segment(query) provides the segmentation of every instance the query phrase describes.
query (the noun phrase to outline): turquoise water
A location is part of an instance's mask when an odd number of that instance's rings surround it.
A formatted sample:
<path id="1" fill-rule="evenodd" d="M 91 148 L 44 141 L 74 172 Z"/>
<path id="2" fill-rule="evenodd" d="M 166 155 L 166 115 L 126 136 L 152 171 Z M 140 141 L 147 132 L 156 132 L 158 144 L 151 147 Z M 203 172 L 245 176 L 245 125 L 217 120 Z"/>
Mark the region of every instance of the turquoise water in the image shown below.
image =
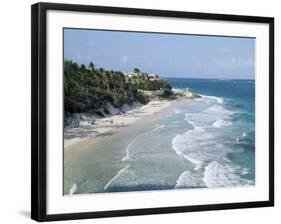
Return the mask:
<path id="1" fill-rule="evenodd" d="M 217 80 L 195 79 L 174 79 L 168 79 L 175 91 L 184 91 L 187 87 L 192 91 L 200 94 L 203 98 L 177 102 L 173 104 L 172 112 L 168 115 L 147 123 L 139 122 L 113 135 L 100 140 L 97 144 L 91 146 L 75 160 L 67 165 L 65 179 L 68 183 L 67 190 L 74 182 L 77 186 L 77 193 L 92 193 L 138 191 L 189 188 L 222 187 L 246 186 L 255 184 L 255 82 L 251 80 Z"/>
<path id="2" fill-rule="evenodd" d="M 255 118 L 254 114 L 255 108 L 255 83 L 251 80 L 214 80 L 192 79 L 168 79 L 176 91 L 182 91 L 187 88 L 204 96 L 189 103 L 175 104 L 174 114 L 157 121 L 155 125 L 133 139 L 127 149 L 127 156 L 122 160 L 128 163 L 106 186 L 107 191 L 154 190 L 160 189 L 183 188 L 214 187 L 219 187 L 253 185 L 255 181 Z"/>
<path id="3" fill-rule="evenodd" d="M 187 79 L 169 79 L 174 88 L 185 89 L 187 86 L 191 91 L 200 93 L 203 97 L 184 108 L 183 113 L 187 122 L 193 126 L 192 129 L 175 137 L 173 140 L 175 150 L 187 159 L 194 162 L 204 174 L 203 180 L 206 187 L 215 187 L 232 186 L 251 185 L 255 183 L 255 84 L 254 80 L 225 80 Z M 186 181 L 189 182 L 188 178 L 183 178 L 179 186 L 189 187 L 189 183 L 186 186 Z"/>

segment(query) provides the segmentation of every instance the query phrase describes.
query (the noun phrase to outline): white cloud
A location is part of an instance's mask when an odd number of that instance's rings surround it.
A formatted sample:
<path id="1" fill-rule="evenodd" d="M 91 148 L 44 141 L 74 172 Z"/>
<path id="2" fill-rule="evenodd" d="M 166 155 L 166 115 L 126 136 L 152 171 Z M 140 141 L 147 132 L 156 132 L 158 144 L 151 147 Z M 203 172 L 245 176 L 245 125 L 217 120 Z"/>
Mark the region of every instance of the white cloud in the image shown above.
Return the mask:
<path id="1" fill-rule="evenodd" d="M 230 58 L 223 58 L 219 59 L 217 58 L 213 58 L 212 61 L 215 65 L 221 68 L 240 68 L 251 67 L 255 65 L 255 60 L 251 57 L 246 58 L 234 57 L 234 56 Z"/>

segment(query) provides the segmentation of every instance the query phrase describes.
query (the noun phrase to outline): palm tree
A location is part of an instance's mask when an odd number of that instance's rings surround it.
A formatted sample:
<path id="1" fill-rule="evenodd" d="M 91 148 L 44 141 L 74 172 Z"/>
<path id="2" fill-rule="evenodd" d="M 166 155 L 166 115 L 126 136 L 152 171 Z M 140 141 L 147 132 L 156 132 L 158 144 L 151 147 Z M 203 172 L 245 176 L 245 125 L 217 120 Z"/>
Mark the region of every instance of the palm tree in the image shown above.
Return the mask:
<path id="1" fill-rule="evenodd" d="M 93 72 L 95 69 L 95 64 L 94 66 L 93 62 L 90 62 L 89 67 Z"/>
<path id="2" fill-rule="evenodd" d="M 134 68 L 133 72 L 134 70 L 134 73 L 139 73 L 141 71 L 137 68 Z"/>
<path id="3" fill-rule="evenodd" d="M 105 77 L 103 80 L 103 85 L 106 85 L 107 91 L 109 94 L 109 87 L 110 77 L 110 73 L 107 71 L 106 70 Z"/>
<path id="4" fill-rule="evenodd" d="M 83 73 L 84 72 L 86 71 L 86 66 L 83 64 L 81 64 L 80 69 Z"/>

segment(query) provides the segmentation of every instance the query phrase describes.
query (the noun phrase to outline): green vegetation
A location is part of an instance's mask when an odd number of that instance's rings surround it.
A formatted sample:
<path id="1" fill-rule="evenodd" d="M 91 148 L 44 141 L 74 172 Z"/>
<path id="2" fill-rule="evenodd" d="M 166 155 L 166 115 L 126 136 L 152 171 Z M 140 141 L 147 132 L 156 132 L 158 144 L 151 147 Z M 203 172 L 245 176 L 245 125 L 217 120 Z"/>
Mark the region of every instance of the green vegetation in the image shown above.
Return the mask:
<path id="1" fill-rule="evenodd" d="M 141 77 L 137 77 L 137 80 L 139 81 L 136 82 L 138 90 L 139 89 L 152 91 L 156 90 L 165 89 L 171 90 L 172 89 L 168 81 L 160 79 L 152 80 L 147 79 L 145 76 L 139 76 Z"/>
<path id="2" fill-rule="evenodd" d="M 134 68 L 134 72 L 137 73 L 141 72 L 140 71 L 138 68 Z"/>
<path id="3" fill-rule="evenodd" d="M 161 97 L 165 99 L 169 99 L 172 100 L 177 98 L 176 95 L 176 93 L 175 95 L 171 89 L 164 89 L 164 92 L 162 96 Z"/>
<path id="4" fill-rule="evenodd" d="M 153 78 L 154 79 L 150 78 L 148 73 L 144 73 L 139 70 L 141 69 L 135 68 L 134 69 L 134 73 L 137 74 L 129 78 L 129 82 L 132 83 L 134 83 L 138 89 L 151 91 L 163 89 L 167 89 L 171 90 L 172 88 L 168 81 L 167 80 L 159 79 L 159 76 L 157 75 Z"/>
<path id="5" fill-rule="evenodd" d="M 139 69 L 135 68 L 134 71 L 136 75 L 129 78 L 119 71 L 108 71 L 101 68 L 97 68 L 92 62 L 87 66 L 83 64 L 80 65 L 67 59 L 64 63 L 64 108 L 65 112 L 73 113 L 78 112 L 94 112 L 103 115 L 100 111 L 103 107 L 103 111 L 107 114 L 109 113 L 105 106 L 108 101 L 114 106 L 120 108 L 124 103 L 131 104 L 135 101 L 145 104 L 149 102 L 149 97 L 138 90 L 148 90 L 150 91 L 164 89 L 164 93 L 162 97 L 170 98 L 172 94 L 171 87 L 167 81 L 157 78 L 153 80 L 150 80 L 148 74 L 141 73 Z"/>

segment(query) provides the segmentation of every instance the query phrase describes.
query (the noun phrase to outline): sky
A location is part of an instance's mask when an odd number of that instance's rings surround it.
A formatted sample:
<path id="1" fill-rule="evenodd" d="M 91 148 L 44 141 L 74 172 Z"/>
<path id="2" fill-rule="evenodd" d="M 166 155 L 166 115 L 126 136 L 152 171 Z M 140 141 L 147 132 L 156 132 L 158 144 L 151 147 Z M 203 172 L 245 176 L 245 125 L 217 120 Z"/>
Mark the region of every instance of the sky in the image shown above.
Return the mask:
<path id="1" fill-rule="evenodd" d="M 254 79 L 255 75 L 255 39 L 251 38 L 224 37 L 210 36 L 186 35 L 133 32 L 107 31 L 97 30 L 70 29 L 64 29 L 64 59 L 71 60 L 78 63 L 87 65 L 92 61 L 96 67 L 101 67 L 107 70 L 115 70 L 125 72 L 129 72 L 138 67 L 141 71 L 160 75 L 162 77 L 210 78 L 233 79 Z"/>

